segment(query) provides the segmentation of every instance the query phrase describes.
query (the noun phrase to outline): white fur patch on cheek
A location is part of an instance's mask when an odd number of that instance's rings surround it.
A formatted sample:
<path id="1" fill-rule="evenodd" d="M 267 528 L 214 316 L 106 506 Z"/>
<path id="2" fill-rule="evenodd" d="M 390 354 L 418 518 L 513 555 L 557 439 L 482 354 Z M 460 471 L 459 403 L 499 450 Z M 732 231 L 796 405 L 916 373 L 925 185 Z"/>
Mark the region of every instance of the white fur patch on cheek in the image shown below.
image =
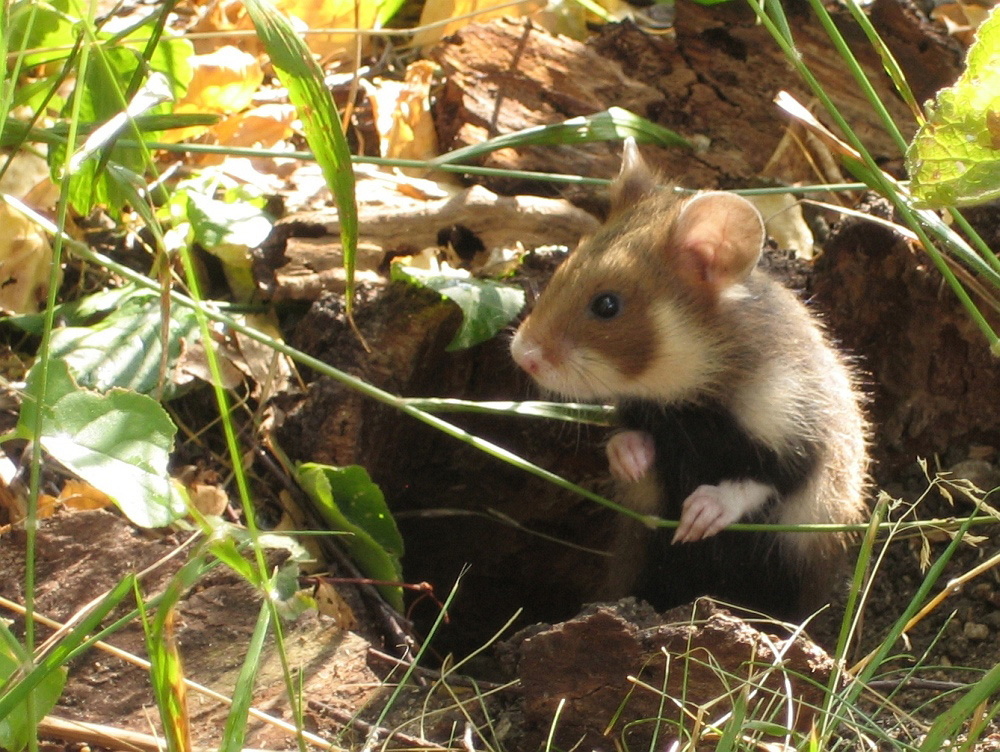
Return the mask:
<path id="1" fill-rule="evenodd" d="M 605 399 L 612 400 L 621 395 L 622 375 L 617 369 L 597 352 L 588 348 L 578 347 L 569 351 L 559 365 L 550 367 L 535 375 L 536 381 L 544 388 L 573 399 Z"/>
<path id="2" fill-rule="evenodd" d="M 687 313 L 671 301 L 660 301 L 650 308 L 656 340 L 649 345 L 654 351 L 653 359 L 648 368 L 628 385 L 627 395 L 657 400 L 666 403 L 681 399 L 695 392 L 714 377 L 719 367 L 711 342 Z"/>

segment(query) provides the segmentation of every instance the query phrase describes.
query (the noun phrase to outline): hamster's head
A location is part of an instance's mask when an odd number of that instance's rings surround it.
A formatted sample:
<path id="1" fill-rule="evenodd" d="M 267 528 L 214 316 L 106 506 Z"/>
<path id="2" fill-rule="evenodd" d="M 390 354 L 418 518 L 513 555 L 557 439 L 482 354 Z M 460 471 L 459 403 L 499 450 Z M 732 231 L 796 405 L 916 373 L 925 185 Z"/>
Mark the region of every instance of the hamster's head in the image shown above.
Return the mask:
<path id="1" fill-rule="evenodd" d="M 723 192 L 708 192 L 679 200 L 670 189 L 657 190 L 657 176 L 644 165 L 634 145 L 627 142 L 621 175 L 612 185 L 612 213 L 606 226 L 584 242 L 557 269 L 529 317 L 524 320 L 510 345 L 513 358 L 542 388 L 570 399 L 590 400 L 645 399 L 667 402 L 693 397 L 725 369 L 725 336 L 719 323 L 721 311 L 746 293 L 743 284 L 758 260 L 764 240 L 763 223 L 755 207 L 743 198 Z"/>

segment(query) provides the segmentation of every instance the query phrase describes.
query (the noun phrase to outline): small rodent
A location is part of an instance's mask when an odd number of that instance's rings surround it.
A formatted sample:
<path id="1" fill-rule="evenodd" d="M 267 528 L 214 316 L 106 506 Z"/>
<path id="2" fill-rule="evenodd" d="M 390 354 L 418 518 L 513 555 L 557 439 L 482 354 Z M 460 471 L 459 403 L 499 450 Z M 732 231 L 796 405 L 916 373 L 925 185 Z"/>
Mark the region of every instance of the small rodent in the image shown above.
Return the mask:
<path id="1" fill-rule="evenodd" d="M 571 399 L 614 401 L 621 429 L 608 440 L 607 453 L 622 503 L 638 511 L 680 521 L 678 528 L 653 531 L 621 515 L 607 578 L 597 596 L 608 599 L 634 594 L 662 610 L 705 595 L 779 618 L 798 620 L 825 602 L 840 574 L 849 536 L 841 533 L 769 533 L 726 530 L 734 522 L 815 523 L 858 523 L 864 519 L 867 470 L 867 430 L 853 373 L 801 301 L 757 266 L 765 239 L 764 223 L 754 205 L 735 194 L 711 191 L 684 198 L 657 188 L 658 176 L 644 164 L 633 141 L 626 141 L 621 174 L 612 185 L 612 209 L 608 222 L 562 262 L 511 343 L 512 358 L 544 389 Z"/>

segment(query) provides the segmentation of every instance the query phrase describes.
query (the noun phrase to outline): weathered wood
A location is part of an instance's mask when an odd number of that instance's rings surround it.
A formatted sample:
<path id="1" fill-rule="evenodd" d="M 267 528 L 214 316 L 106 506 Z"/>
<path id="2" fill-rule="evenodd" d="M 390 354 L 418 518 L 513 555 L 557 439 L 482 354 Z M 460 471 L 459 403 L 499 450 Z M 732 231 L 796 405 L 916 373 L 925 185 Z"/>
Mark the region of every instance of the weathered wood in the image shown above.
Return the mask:
<path id="1" fill-rule="evenodd" d="M 595 231 L 599 224 L 593 216 L 564 200 L 534 196 L 500 196 L 481 186 L 472 186 L 446 198 L 423 200 L 408 197 L 400 193 L 380 194 L 380 200 L 359 200 L 359 244 L 357 275 L 358 281 L 375 281 L 381 278 L 389 254 L 414 253 L 437 246 L 440 231 L 459 225 L 471 232 L 488 252 L 501 249 L 532 248 L 544 245 L 575 246 L 582 235 Z M 259 282 L 271 300 L 316 300 L 324 291 L 343 292 L 345 287 L 339 221 L 336 209 L 330 209 L 291 214 L 278 222 L 256 269 Z"/>
<path id="2" fill-rule="evenodd" d="M 910 464 L 918 457 L 946 451 L 958 442 L 982 442 L 997 446 L 1000 435 L 1000 373 L 983 334 L 975 326 L 926 253 L 885 226 L 850 217 L 837 227 L 818 263 L 813 285 L 818 302 L 836 323 L 836 334 L 849 350 L 860 355 L 864 370 L 871 376 L 865 386 L 873 395 L 870 411 L 878 432 L 874 448 L 878 457 L 892 464 Z M 988 207 L 968 213 L 986 229 L 999 227 L 996 210 Z M 870 198 L 860 209 L 876 216 L 892 218 L 891 208 L 885 200 Z M 975 294 L 974 299 L 995 328 L 1000 327 L 1000 315 Z M 986 236 L 988 242 L 996 242 L 995 232 Z"/>
<path id="3" fill-rule="evenodd" d="M 605 27 L 587 44 L 551 34 L 526 22 L 502 21 L 467 27 L 431 53 L 445 71 L 447 81 L 434 109 L 442 148 L 455 148 L 515 130 L 597 112 L 613 105 L 626 108 L 708 146 L 703 152 L 693 153 L 682 149 L 658 150 L 648 156 L 671 176 L 692 187 L 723 187 L 750 182 L 759 176 L 782 136 L 785 122 L 771 102 L 780 89 L 788 90 L 807 105 L 815 100 L 771 37 L 744 3 L 708 6 L 679 2 L 673 35 L 650 35 L 627 23 Z M 793 3 L 789 8 L 796 44 L 804 59 L 846 119 L 877 159 L 891 164 L 902 156 L 810 10 Z M 617 148 L 602 144 L 503 150 L 485 158 L 486 165 L 609 177 L 618 169 Z M 889 112 L 907 135 L 914 131 L 912 116 L 892 89 L 878 57 L 846 11 L 833 10 L 834 17 Z M 928 49 L 910 69 L 924 71 L 939 49 L 951 59 L 950 43 L 928 37 Z M 503 191 L 521 187 L 514 181 L 489 178 L 482 181 Z M 788 181 L 817 179 L 804 168 L 797 173 L 773 176 Z M 899 49 L 913 48 L 912 38 Z"/>

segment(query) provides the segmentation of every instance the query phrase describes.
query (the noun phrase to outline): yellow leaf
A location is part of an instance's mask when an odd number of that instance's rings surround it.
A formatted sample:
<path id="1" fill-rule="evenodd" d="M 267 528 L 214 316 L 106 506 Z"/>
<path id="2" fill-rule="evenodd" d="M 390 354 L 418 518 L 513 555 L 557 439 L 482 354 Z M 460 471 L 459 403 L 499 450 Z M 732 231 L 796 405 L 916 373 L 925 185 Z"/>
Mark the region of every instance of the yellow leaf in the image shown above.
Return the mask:
<path id="1" fill-rule="evenodd" d="M 263 72 L 255 56 L 233 46 L 224 46 L 213 52 L 194 56 L 191 60 L 193 75 L 184 97 L 175 105 L 175 113 L 212 113 L 225 114 L 239 112 L 251 106 L 253 95 L 263 81 Z M 202 126 L 166 131 L 165 138 L 173 142 L 199 136 L 209 128 Z"/>
<path id="2" fill-rule="evenodd" d="M 407 67 L 404 81 L 378 80 L 370 93 L 376 129 L 379 135 L 380 152 L 383 157 L 414 159 L 429 159 L 439 154 L 435 127 L 430 112 L 430 88 L 437 66 L 429 60 L 419 60 Z"/>
<path id="3" fill-rule="evenodd" d="M 5 203 L 0 203 L 0 266 L 0 310 L 17 313 L 36 313 L 47 297 L 49 279 L 52 262 L 52 252 L 46 235 L 26 217 Z"/>
<path id="4" fill-rule="evenodd" d="M 99 490 L 84 481 L 73 479 L 66 481 L 59 495 L 59 501 L 67 508 L 77 510 L 90 510 L 103 508 L 113 505 L 112 499 Z"/>
<path id="5" fill-rule="evenodd" d="M 315 591 L 315 596 L 318 612 L 334 619 L 339 627 L 346 630 L 354 629 L 357 625 L 357 620 L 350 606 L 329 582 L 320 582 Z"/>
<path id="6" fill-rule="evenodd" d="M 453 19 L 450 23 L 423 30 L 414 37 L 414 44 L 421 47 L 435 43 L 444 37 L 455 32 L 470 22 L 481 22 L 504 16 L 519 17 L 541 9 L 545 6 L 544 0 L 526 0 L 515 5 L 506 5 L 510 0 L 427 0 L 421 14 L 420 23 L 421 27 Z"/>

